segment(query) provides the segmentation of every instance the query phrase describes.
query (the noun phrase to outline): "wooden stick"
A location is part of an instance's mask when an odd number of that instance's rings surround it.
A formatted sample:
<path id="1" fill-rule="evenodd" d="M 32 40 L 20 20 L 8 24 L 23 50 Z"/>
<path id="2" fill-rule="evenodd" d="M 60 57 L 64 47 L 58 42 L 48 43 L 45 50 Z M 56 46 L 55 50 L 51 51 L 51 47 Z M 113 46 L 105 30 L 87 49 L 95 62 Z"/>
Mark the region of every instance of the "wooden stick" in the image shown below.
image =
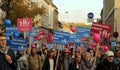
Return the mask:
<path id="1" fill-rule="evenodd" d="M 56 61 L 55 70 L 57 70 L 58 63 L 60 51 L 60 48 L 58 48 L 57 60 Z M 59 47 L 60 47 L 60 46 L 59 45 Z"/>
<path id="2" fill-rule="evenodd" d="M 94 63 L 94 67 L 96 67 L 96 63 L 98 51 L 99 43 L 97 43 L 95 55 Z"/>

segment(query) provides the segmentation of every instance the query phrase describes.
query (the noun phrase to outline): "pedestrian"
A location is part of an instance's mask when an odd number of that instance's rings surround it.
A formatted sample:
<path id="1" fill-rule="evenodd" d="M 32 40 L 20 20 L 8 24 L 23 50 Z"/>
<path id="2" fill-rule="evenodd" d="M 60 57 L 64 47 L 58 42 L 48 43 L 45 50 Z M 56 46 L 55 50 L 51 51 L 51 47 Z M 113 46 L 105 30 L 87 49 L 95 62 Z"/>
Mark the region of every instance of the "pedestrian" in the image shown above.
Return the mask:
<path id="1" fill-rule="evenodd" d="M 113 51 L 107 51 L 106 53 L 106 57 L 104 61 L 103 62 L 103 63 L 98 64 L 96 68 L 96 70 L 119 70 L 117 65 L 113 62 L 114 58 L 114 54 Z"/>
<path id="2" fill-rule="evenodd" d="M 71 64 L 70 62 L 69 69 L 70 70 L 81 70 L 81 55 L 80 54 L 76 54 L 75 57 L 75 62 L 74 60 Z"/>
<path id="3" fill-rule="evenodd" d="M 50 50 L 44 61 L 44 63 L 42 69 L 43 70 L 55 70 L 55 66 L 56 60 L 54 58 L 55 52 L 53 48 L 51 49 Z"/>
<path id="4" fill-rule="evenodd" d="M 63 63 L 63 68 L 64 70 L 68 70 L 69 69 L 69 65 L 72 61 L 71 60 L 70 52 L 67 48 L 66 50 L 64 50 Z"/>
<path id="5" fill-rule="evenodd" d="M 88 47 L 87 52 L 89 52 L 91 56 L 91 59 L 94 63 L 95 56 L 95 52 L 93 48 L 89 48 Z"/>
<path id="6" fill-rule="evenodd" d="M 29 56 L 28 57 L 28 70 L 41 70 L 42 69 L 41 64 L 41 59 L 39 55 L 38 55 L 36 50 L 36 46 L 34 46 L 31 48 L 31 52 Z"/>
<path id="7" fill-rule="evenodd" d="M 17 70 L 27 70 L 28 62 L 27 63 L 27 58 L 24 51 L 17 51 L 17 57 L 16 57 L 18 62 L 18 66 Z"/>
<path id="8" fill-rule="evenodd" d="M 116 57 L 114 59 L 115 64 L 120 64 L 120 49 L 116 49 L 115 53 L 116 55 Z"/>
<path id="9" fill-rule="evenodd" d="M 91 54 L 89 52 L 85 51 L 82 53 L 82 55 L 81 66 L 81 70 L 95 70 L 94 63 L 92 59 L 91 58 Z"/>
<path id="10" fill-rule="evenodd" d="M 8 46 L 7 47 L 6 36 L 4 33 L 0 33 L 0 70 L 16 70 L 17 68 L 17 62 L 14 51 Z"/>
<path id="11" fill-rule="evenodd" d="M 119 70 L 120 70 L 120 48 L 118 48 L 118 50 L 117 48 L 115 52 L 116 56 L 114 59 L 115 65 L 116 63 L 119 67 Z"/>

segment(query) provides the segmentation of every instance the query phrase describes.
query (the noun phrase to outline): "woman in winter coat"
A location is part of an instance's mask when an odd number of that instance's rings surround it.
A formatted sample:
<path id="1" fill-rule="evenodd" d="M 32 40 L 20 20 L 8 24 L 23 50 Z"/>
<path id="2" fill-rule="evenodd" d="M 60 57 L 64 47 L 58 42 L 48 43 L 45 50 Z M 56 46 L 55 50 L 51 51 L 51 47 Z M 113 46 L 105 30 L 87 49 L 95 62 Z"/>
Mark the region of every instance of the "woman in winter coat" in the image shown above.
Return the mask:
<path id="1" fill-rule="evenodd" d="M 53 47 L 49 52 L 49 53 L 46 57 L 44 61 L 43 68 L 42 66 L 42 70 L 55 70 L 55 62 L 56 62 L 54 58 L 55 52 L 53 49 Z"/>
<path id="2" fill-rule="evenodd" d="M 75 59 L 75 61 L 71 63 L 70 62 L 69 69 L 70 70 L 81 70 L 81 55 L 80 54 L 76 54 Z"/>
<path id="3" fill-rule="evenodd" d="M 91 61 L 91 56 L 89 52 L 83 52 L 82 56 L 83 58 L 81 62 L 81 70 L 95 70 L 94 63 L 92 59 Z"/>

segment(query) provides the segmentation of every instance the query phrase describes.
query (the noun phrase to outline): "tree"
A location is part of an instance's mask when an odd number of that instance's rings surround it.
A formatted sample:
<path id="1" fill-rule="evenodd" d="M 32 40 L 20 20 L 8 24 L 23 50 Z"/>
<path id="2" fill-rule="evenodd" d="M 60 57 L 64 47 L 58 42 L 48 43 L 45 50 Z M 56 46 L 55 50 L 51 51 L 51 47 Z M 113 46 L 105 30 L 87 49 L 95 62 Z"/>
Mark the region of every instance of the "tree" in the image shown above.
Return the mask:
<path id="1" fill-rule="evenodd" d="M 43 7 L 41 8 L 37 6 L 39 5 L 35 5 L 37 4 L 31 2 L 27 0 L 12 0 L 12 2 L 11 0 L 9 4 L 10 8 L 10 9 L 6 17 L 11 20 L 13 25 L 16 25 L 18 17 L 19 18 L 30 18 L 34 19 L 36 15 L 41 15 L 45 14 L 45 8 Z M 35 24 L 33 21 L 33 26 Z M 8 11 L 6 10 L 5 10 L 6 12 Z M 3 3 L 5 3 L 4 1 Z"/>

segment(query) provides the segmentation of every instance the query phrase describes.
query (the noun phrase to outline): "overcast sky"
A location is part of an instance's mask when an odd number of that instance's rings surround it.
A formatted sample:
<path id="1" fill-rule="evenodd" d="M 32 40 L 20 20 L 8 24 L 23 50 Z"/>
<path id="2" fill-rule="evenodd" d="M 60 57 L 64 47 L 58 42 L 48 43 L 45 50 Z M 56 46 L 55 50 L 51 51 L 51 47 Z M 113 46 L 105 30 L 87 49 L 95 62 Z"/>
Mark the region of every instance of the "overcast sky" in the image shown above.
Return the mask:
<path id="1" fill-rule="evenodd" d="M 87 14 L 90 12 L 94 13 L 94 19 L 99 18 L 100 18 L 100 14 L 101 10 L 103 7 L 103 0 L 53 0 L 54 4 L 57 6 L 59 14 L 59 19 L 60 21 L 73 22 L 80 22 L 87 23 Z"/>

